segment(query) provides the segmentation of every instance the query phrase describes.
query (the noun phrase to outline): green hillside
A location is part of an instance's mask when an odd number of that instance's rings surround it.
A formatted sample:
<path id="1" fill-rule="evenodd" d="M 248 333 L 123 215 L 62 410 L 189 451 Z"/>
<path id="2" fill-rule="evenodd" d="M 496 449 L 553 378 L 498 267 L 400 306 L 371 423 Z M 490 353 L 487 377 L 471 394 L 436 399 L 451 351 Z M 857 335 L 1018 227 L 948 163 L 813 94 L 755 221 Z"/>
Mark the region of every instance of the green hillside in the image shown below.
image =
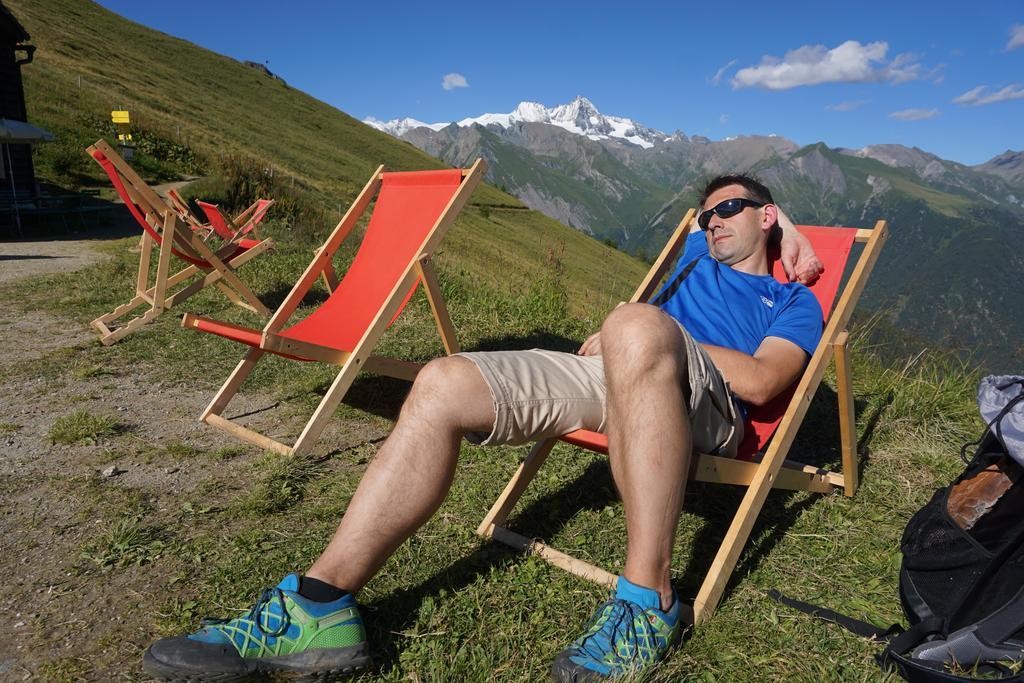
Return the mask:
<path id="1" fill-rule="evenodd" d="M 223 174 L 221 159 L 242 155 L 272 168 L 282 192 L 296 188 L 297 201 L 316 204 L 317 225 L 283 225 L 281 236 L 324 236 L 379 163 L 392 170 L 441 168 L 441 162 L 356 120 L 338 110 L 234 60 L 129 21 L 86 0 L 17 0 L 7 3 L 32 36 L 38 48 L 34 62 L 23 69 L 30 120 L 57 134 L 57 144 L 40 146 L 36 152 L 41 179 L 64 185 L 110 187 L 83 149 L 101 135 L 110 136 L 109 112 L 117 107 L 130 110 L 136 126 L 140 152 L 135 163 L 150 180 L 167 180 L 180 172 L 216 176 Z M 573 311 L 582 311 L 611 297 L 628 297 L 629 283 L 638 282 L 645 268 L 641 263 L 525 207 L 516 199 L 489 186 L 480 187 L 445 242 L 445 252 L 459 254 L 458 267 L 470 276 L 495 285 L 530 281 L 552 251 L 559 252 Z M 608 291 L 611 270 L 620 284 L 614 293 Z"/>

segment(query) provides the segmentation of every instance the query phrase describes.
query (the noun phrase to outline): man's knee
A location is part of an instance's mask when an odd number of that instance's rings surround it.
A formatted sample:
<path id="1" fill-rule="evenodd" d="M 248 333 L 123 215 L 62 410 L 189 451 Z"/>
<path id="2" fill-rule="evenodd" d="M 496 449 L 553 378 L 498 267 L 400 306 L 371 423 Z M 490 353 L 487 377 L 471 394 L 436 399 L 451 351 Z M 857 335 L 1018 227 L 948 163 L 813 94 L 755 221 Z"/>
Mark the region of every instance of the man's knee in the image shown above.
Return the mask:
<path id="1" fill-rule="evenodd" d="M 403 408 L 403 413 L 410 411 L 436 419 L 451 420 L 455 427 L 467 423 L 471 428 L 488 417 L 482 414 L 481 406 L 491 407 L 490 392 L 479 369 L 471 360 L 457 356 L 446 356 L 429 361 L 419 372 Z"/>
<path id="2" fill-rule="evenodd" d="M 611 312 L 602 326 L 601 333 L 602 352 L 605 356 L 606 365 L 610 363 L 621 370 L 646 373 L 663 372 L 678 376 L 685 369 L 686 359 L 683 334 L 674 319 L 656 307 L 648 304 L 625 304 Z"/>

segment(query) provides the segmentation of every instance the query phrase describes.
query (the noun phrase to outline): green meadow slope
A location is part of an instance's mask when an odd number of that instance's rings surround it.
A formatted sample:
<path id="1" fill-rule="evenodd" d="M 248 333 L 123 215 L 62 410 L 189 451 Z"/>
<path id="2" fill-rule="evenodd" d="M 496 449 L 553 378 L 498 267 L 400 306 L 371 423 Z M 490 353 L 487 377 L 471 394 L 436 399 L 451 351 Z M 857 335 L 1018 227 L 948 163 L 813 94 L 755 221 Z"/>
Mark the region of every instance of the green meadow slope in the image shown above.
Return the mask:
<path id="1" fill-rule="evenodd" d="M 179 173 L 218 176 L 223 157 L 248 157 L 267 167 L 303 201 L 315 204 L 326 214 L 317 226 L 300 226 L 317 238 L 322 237 L 379 164 L 396 171 L 444 167 L 440 161 L 365 125 L 345 113 L 234 60 L 132 22 L 86 0 L 15 0 L 7 3 L 32 36 L 38 48 L 34 62 L 23 69 L 30 120 L 55 132 L 59 143 L 38 148 L 37 159 L 41 177 L 63 185 L 109 187 L 83 149 L 102 134 L 110 137 L 109 111 L 120 107 L 131 111 L 139 140 L 138 165 L 149 180 L 166 180 Z M 640 281 L 644 265 L 524 206 L 518 200 L 490 186 L 479 187 L 445 243 L 445 252 L 459 255 L 451 261 L 469 276 L 496 285 L 534 280 L 536 270 L 554 259 L 565 274 L 573 311 L 628 294 L 628 284 Z"/>

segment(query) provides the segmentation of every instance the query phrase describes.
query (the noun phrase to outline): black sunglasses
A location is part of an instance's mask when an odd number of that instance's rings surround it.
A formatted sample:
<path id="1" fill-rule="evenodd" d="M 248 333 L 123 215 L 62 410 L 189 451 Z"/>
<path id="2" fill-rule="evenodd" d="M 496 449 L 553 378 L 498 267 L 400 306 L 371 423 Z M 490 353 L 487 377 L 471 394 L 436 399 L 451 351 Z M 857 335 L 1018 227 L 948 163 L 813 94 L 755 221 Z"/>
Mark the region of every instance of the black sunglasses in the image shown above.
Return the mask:
<path id="1" fill-rule="evenodd" d="M 712 214 L 716 214 L 723 219 L 731 217 L 741 212 L 745 207 L 754 207 L 759 208 L 765 206 L 765 203 L 743 198 L 731 198 L 723 201 L 711 208 L 700 213 L 697 220 L 699 227 L 703 230 L 707 231 Z"/>

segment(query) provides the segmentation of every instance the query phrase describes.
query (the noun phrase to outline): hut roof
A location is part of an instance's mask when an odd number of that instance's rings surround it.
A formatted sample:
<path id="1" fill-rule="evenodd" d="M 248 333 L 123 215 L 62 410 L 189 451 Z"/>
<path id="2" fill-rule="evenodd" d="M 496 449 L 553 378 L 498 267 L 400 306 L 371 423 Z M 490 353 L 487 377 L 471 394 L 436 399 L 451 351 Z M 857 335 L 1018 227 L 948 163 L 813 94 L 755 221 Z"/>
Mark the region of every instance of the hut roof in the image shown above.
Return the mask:
<path id="1" fill-rule="evenodd" d="M 17 43 L 30 40 L 30 36 L 25 29 L 15 17 L 11 11 L 0 2 L 0 38 L 6 42 Z"/>

